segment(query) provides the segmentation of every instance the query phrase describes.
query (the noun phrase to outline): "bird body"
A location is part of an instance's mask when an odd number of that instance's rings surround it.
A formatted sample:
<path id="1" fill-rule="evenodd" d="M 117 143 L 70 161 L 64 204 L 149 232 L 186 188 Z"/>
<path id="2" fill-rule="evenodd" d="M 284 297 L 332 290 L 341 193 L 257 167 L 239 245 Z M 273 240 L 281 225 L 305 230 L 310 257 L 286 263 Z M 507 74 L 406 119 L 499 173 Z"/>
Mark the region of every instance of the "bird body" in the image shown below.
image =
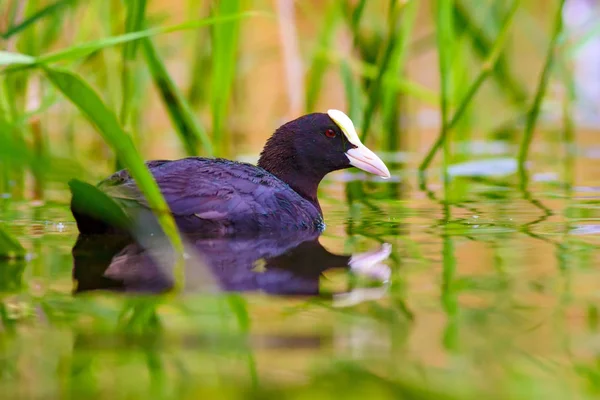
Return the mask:
<path id="1" fill-rule="evenodd" d="M 320 232 L 324 228 L 322 211 L 317 198 L 317 188 L 327 173 L 353 166 L 388 179 L 390 175 L 387 167 L 374 153 L 361 143 L 351 120 L 342 111 L 330 110 L 326 113 L 315 113 L 302 116 L 281 126 L 268 140 L 262 152 L 257 166 L 229 160 L 192 157 L 172 161 L 162 160 L 151 161 L 146 164 L 157 183 L 180 229 L 187 232 L 203 233 L 209 236 L 223 236 L 262 232 L 295 231 Z M 147 202 L 128 170 L 121 170 L 100 183 L 98 188 L 118 203 L 133 220 L 140 221 L 153 215 Z M 74 195 L 71 207 L 81 233 L 107 233 L 112 231 L 105 221 L 98 220 L 98 213 L 88 214 L 85 209 L 89 204 L 76 200 Z"/>
<path id="2" fill-rule="evenodd" d="M 262 168 L 250 164 L 223 159 L 213 159 L 197 157 L 190 157 L 172 161 L 160 160 L 147 163 L 148 168 L 154 177 L 180 229 L 189 232 L 197 231 L 200 226 L 206 232 L 219 236 L 242 232 L 247 233 L 275 230 L 301 230 L 319 233 L 324 227 L 321 213 L 319 208 L 290 188 L 290 186 Z M 100 183 L 97 187 L 117 201 L 133 202 L 137 205 L 148 207 L 147 203 L 135 182 L 125 169 L 114 174 Z"/>

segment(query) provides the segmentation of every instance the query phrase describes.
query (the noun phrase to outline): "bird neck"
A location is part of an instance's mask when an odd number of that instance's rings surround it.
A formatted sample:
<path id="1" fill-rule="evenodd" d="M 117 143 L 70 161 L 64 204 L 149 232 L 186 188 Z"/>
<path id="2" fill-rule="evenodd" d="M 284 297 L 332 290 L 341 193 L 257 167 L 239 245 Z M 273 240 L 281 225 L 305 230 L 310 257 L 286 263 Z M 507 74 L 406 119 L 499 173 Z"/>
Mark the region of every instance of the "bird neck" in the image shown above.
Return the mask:
<path id="1" fill-rule="evenodd" d="M 296 192 L 301 196 L 313 204 L 321 214 L 321 209 L 317 197 L 317 192 L 319 184 L 326 174 L 313 167 L 303 164 L 292 146 L 286 145 L 277 146 L 270 142 L 265 147 L 258 162 L 258 166 L 269 172 L 290 186 Z"/>

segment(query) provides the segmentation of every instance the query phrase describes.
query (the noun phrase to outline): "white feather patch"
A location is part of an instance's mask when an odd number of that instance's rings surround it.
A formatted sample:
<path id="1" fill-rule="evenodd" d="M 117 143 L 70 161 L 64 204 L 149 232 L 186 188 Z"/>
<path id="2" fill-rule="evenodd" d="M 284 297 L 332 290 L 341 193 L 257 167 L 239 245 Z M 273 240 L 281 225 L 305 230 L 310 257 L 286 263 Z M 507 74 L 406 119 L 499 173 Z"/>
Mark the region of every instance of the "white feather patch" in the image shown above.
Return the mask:
<path id="1" fill-rule="evenodd" d="M 342 131 L 350 143 L 356 146 L 362 146 L 362 144 L 352 121 L 344 112 L 335 109 L 331 109 L 327 111 L 327 113 L 331 119 L 335 122 Z"/>

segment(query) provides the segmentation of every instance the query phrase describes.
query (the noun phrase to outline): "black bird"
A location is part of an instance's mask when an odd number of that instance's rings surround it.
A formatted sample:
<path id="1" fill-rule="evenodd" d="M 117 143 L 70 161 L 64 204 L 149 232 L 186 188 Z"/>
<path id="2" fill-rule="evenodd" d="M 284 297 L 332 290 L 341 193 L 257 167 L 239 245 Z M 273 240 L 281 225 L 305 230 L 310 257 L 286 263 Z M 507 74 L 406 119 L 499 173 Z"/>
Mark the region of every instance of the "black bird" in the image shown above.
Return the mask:
<path id="1" fill-rule="evenodd" d="M 208 235 L 222 236 L 271 231 L 297 231 L 319 232 L 323 230 L 323 216 L 317 197 L 317 188 L 324 176 L 333 171 L 353 166 L 387 179 L 391 175 L 382 160 L 362 144 L 349 117 L 339 110 L 330 110 L 326 113 L 308 114 L 287 123 L 277 129 L 267 142 L 260 156 L 258 166 L 229 160 L 194 157 L 171 161 L 159 160 L 147 163 L 180 229 L 185 232 L 203 232 Z M 100 183 L 98 188 L 117 201 L 127 214 L 138 220 L 150 214 L 148 204 L 127 170 L 121 170 Z M 78 201 L 74 195 L 71 207 L 81 233 L 112 233 L 111 227 L 86 212 L 84 201 Z"/>

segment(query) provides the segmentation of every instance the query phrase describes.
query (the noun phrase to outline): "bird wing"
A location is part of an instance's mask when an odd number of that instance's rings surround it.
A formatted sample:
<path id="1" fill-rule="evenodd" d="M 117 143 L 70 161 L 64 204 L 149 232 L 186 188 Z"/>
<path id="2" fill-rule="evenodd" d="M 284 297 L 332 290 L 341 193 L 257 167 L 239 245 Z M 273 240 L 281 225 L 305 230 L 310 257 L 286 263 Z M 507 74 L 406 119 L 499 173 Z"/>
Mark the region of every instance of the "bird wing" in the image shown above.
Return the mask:
<path id="1" fill-rule="evenodd" d="M 195 215 L 200 218 L 214 220 L 233 218 L 248 214 L 268 214 L 282 208 L 290 208 L 293 204 L 293 197 L 299 195 L 290 196 L 288 186 L 263 169 L 248 164 L 219 159 L 194 158 L 171 161 L 160 160 L 148 162 L 147 166 L 155 179 L 174 216 L 186 216 Z M 116 173 L 99 184 L 100 189 L 114 198 L 126 201 L 131 201 L 148 208 L 149 204 L 128 172 L 124 170 Z"/>

